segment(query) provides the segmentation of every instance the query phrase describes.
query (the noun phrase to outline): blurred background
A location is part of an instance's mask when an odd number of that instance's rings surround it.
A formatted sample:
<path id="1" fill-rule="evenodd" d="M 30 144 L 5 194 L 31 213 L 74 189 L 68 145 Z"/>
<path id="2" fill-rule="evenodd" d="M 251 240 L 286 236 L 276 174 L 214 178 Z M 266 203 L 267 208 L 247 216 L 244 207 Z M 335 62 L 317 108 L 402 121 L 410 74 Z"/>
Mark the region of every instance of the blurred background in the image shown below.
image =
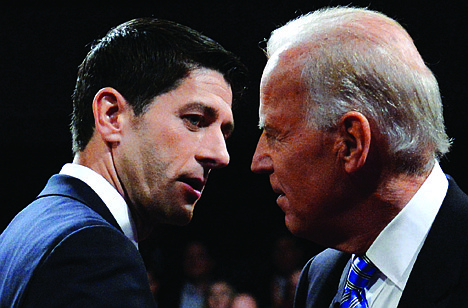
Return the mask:
<path id="1" fill-rule="evenodd" d="M 186 227 L 158 226 L 152 236 L 140 245 L 148 262 L 156 262 L 158 280 L 175 282 L 184 275 L 182 264 L 186 244 L 200 242 L 208 247 L 211 257 L 215 260 L 218 276 L 226 277 L 239 289 L 254 293 L 265 306 L 272 306 L 266 286 L 274 270 L 274 252 L 280 238 L 290 237 L 266 176 L 254 175 L 250 170 L 250 163 L 260 132 L 257 128 L 259 80 L 266 61 L 262 48 L 271 31 L 290 20 L 308 12 L 326 6 L 344 5 L 365 6 L 382 12 L 398 21 L 408 30 L 423 57 L 438 79 L 444 103 L 446 124 L 449 136 L 454 140 L 452 150 L 442 162 L 443 169 L 454 177 L 463 190 L 468 191 L 466 152 L 468 138 L 466 131 L 468 108 L 465 101 L 467 79 L 466 68 L 466 18 L 459 1 L 356 1 L 321 0 L 292 1 L 208 2 L 153 1 L 141 6 L 95 6 L 23 7 L 3 8 L 0 14 L 0 160 L 3 164 L 0 209 L 0 232 L 4 229 L 10 220 L 40 192 L 51 175 L 58 173 L 62 165 L 72 160 L 70 134 L 68 128 L 71 110 L 71 96 L 75 83 L 77 68 L 89 50 L 92 41 L 103 36 L 109 29 L 133 18 L 150 16 L 175 21 L 193 28 L 214 39 L 238 55 L 250 70 L 249 87 L 241 105 L 235 110 L 236 131 L 228 142 L 232 163 L 226 168 L 212 173 L 202 198 L 196 207 L 193 221 Z M 293 247 L 300 247 L 299 267 L 322 248 L 314 244 L 295 238 Z M 288 252 L 288 248 L 281 248 L 283 254 Z"/>

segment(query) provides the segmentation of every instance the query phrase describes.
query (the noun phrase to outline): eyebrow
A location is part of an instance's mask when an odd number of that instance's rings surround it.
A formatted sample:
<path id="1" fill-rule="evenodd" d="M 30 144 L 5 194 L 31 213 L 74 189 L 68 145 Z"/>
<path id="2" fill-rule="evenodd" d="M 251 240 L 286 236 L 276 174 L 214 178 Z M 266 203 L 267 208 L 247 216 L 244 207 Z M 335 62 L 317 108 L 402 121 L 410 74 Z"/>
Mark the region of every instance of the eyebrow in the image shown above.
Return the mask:
<path id="1" fill-rule="evenodd" d="M 215 109 L 200 102 L 193 102 L 191 103 L 186 105 L 181 108 L 180 110 L 182 113 L 192 111 L 197 111 L 207 115 L 211 117 L 217 118 L 219 116 L 219 112 Z"/>
<path id="2" fill-rule="evenodd" d="M 207 115 L 208 118 L 215 119 L 219 118 L 219 111 L 212 107 L 205 104 L 201 102 L 193 102 L 191 103 L 186 105 L 182 108 L 181 108 L 180 112 L 183 113 L 191 111 L 197 111 L 206 115 Z M 234 125 L 233 121 L 230 121 L 222 125 L 222 130 L 226 137 L 227 138 L 233 133 L 234 129 Z"/>
<path id="3" fill-rule="evenodd" d="M 264 117 L 260 116 L 259 118 L 258 127 L 261 131 L 262 130 L 264 129 L 266 125 L 265 124 Z"/>

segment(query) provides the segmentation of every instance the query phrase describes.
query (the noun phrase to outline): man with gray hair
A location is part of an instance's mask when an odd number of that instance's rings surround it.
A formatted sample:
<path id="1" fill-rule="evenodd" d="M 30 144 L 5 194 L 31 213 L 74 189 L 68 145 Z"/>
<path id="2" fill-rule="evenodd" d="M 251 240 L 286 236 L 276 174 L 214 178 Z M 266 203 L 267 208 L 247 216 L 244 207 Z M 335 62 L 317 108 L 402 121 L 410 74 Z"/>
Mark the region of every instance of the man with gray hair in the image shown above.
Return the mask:
<path id="1" fill-rule="evenodd" d="M 468 242 L 468 196 L 461 191 L 451 177 L 444 175 L 437 160 L 449 151 L 450 141 L 445 132 L 441 99 L 436 79 L 422 59 L 408 33 L 395 21 L 377 12 L 358 8 L 338 7 L 319 10 L 292 21 L 272 33 L 267 45 L 268 61 L 261 80 L 260 107 L 260 127 L 263 131 L 252 162 L 252 171 L 268 174 L 273 189 L 278 195 L 277 203 L 285 214 L 285 223 L 292 233 L 329 248 L 310 260 L 303 270 L 296 294 L 295 307 L 427 307 L 440 304 L 459 307 L 468 288 L 468 256 L 466 249 Z"/>

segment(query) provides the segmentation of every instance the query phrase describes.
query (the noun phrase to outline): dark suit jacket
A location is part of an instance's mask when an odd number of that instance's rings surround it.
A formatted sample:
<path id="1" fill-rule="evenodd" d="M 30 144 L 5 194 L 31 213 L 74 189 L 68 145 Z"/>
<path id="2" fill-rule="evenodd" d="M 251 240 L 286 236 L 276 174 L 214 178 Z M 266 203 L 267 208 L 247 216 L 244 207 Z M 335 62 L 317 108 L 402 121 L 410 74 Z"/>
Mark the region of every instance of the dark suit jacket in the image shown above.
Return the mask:
<path id="1" fill-rule="evenodd" d="M 449 177 L 449 186 L 447 194 L 431 228 L 414 266 L 400 300 L 398 307 L 468 307 L 466 297 L 468 293 L 468 196 L 462 192 L 453 180 Z M 341 275 L 349 268 L 350 255 L 333 249 L 327 249 L 309 261 L 303 270 L 296 292 L 295 308 L 308 307 L 329 307 L 332 302 L 339 302 L 343 288 L 344 280 Z"/>
<path id="2" fill-rule="evenodd" d="M 0 307 L 155 307 L 150 289 L 143 260 L 135 246 L 123 233 L 109 210 L 95 192 L 83 182 L 75 178 L 63 175 L 55 175 L 49 181 L 37 199 L 16 216 L 0 236 Z"/>

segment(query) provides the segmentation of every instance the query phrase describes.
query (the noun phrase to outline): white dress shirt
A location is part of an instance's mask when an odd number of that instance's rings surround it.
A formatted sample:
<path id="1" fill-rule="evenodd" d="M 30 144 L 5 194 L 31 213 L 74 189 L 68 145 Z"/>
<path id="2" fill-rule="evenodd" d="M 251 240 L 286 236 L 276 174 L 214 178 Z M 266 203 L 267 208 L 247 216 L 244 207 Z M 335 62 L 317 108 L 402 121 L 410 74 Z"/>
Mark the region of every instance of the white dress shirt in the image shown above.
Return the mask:
<path id="1" fill-rule="evenodd" d="M 111 213 L 124 233 L 134 244 L 138 249 L 136 228 L 129 209 L 122 195 L 101 175 L 89 168 L 78 164 L 65 164 L 61 169 L 60 174 L 71 176 L 76 178 L 86 183 L 101 199 L 108 208 Z"/>
<path id="2" fill-rule="evenodd" d="M 366 297 L 370 308 L 389 308 L 397 306 L 415 262 L 435 218 L 447 193 L 448 180 L 437 162 L 430 175 L 410 201 L 403 209 L 385 228 L 379 235 L 365 254 L 376 266 L 380 272 L 374 283 L 366 293 Z"/>

